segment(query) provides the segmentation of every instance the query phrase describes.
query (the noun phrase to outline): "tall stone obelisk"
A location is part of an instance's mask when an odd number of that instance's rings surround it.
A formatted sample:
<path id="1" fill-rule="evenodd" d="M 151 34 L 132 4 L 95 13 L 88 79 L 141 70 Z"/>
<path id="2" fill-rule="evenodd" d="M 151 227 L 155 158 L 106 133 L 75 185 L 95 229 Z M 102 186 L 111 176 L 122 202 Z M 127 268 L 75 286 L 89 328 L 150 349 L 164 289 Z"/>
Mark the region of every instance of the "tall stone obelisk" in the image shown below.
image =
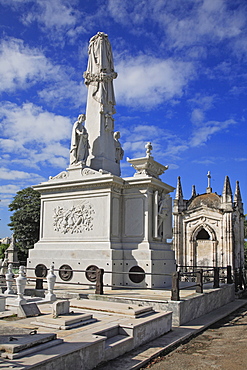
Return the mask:
<path id="1" fill-rule="evenodd" d="M 95 270 L 102 267 L 105 271 L 104 285 L 109 287 L 135 286 L 144 288 L 169 286 L 171 282 L 171 274 L 175 271 L 176 264 L 170 241 L 172 237 L 172 205 L 169 193 L 175 189 L 169 185 L 164 183 L 159 178 L 168 167 L 156 162 L 151 154 L 152 144 L 148 143 L 145 157 L 127 160 L 136 171 L 133 177 L 120 178 L 120 161 L 124 154 L 119 141 L 120 133 L 114 130 L 115 96 L 114 98 L 113 80 L 118 76 L 114 70 L 111 46 L 107 35 L 101 32 L 90 39 L 88 68 L 84 75 L 88 91 L 86 115 L 80 114 L 72 129 L 70 153 L 70 164 L 68 168 L 47 181 L 33 187 L 41 193 L 41 217 L 40 240 L 29 253 L 28 266 L 34 269 L 29 273 L 44 278 L 51 263 L 58 272 L 57 281 L 70 281 L 74 283 L 95 284 Z M 161 276 L 160 271 L 166 274 Z"/>
<path id="2" fill-rule="evenodd" d="M 98 32 L 95 36 L 90 39 L 89 47 L 88 51 L 89 55 L 87 70 L 84 74 L 85 83 L 88 88 L 88 92 L 86 112 L 86 121 L 85 126 L 89 135 L 89 143 L 90 147 L 87 162 L 87 166 L 97 171 L 101 169 L 118 176 L 120 175 L 120 165 L 121 153 L 119 153 L 119 148 L 120 144 L 118 140 L 119 133 L 114 133 L 114 123 L 113 114 L 116 112 L 114 107 L 116 103 L 114 94 L 113 81 L 118 75 L 114 70 L 112 51 L 108 36 L 102 32 Z"/>

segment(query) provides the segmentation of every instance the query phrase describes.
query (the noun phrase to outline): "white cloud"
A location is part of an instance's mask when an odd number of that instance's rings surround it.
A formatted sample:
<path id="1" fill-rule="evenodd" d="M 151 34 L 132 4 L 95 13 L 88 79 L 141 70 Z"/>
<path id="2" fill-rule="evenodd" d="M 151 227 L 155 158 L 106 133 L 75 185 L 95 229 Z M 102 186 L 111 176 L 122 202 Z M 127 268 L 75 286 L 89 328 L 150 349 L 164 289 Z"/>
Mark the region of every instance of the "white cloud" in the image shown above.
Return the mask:
<path id="1" fill-rule="evenodd" d="M 243 162 L 247 161 L 247 157 L 241 157 L 239 158 L 235 158 L 234 160 L 239 162 Z"/>
<path id="2" fill-rule="evenodd" d="M 166 156 L 168 156 L 174 159 L 179 159 L 179 155 L 183 152 L 189 149 L 189 147 L 183 140 L 179 140 L 179 138 L 177 138 L 177 139 L 173 141 L 173 140 L 169 142 L 167 148 L 165 152 Z"/>
<path id="3" fill-rule="evenodd" d="M 1 81 L 0 88 L 0 92 L 8 90 L 12 91 L 17 88 L 24 89 L 39 81 L 45 80 L 52 75 L 56 75 L 58 72 L 58 67 L 53 66 L 43 54 L 36 48 L 32 49 L 27 46 L 25 46 L 22 40 L 13 38 L 11 39 L 2 40 L 0 47 L 0 77 Z"/>
<path id="4" fill-rule="evenodd" d="M 215 121 L 209 121 L 203 124 L 199 127 L 198 125 L 194 127 L 192 134 L 188 132 L 188 136 L 185 138 L 180 138 L 179 133 L 175 134 L 169 131 L 153 125 L 139 125 L 130 127 L 129 130 L 125 129 L 121 129 L 122 137 L 121 141 L 126 154 L 132 158 L 141 157 L 145 156 L 145 145 L 149 140 L 152 144 L 153 148 L 152 154 L 156 160 L 163 162 L 170 163 L 174 161 L 178 161 L 182 159 L 182 154 L 191 148 L 200 146 L 206 143 L 211 137 L 211 136 L 220 132 L 225 131 L 233 125 L 237 124 L 236 120 L 230 119 L 223 122 Z M 209 163 L 212 163 L 211 158 Z"/>
<path id="5" fill-rule="evenodd" d="M 129 56 L 121 59 L 116 65 L 116 69 L 119 75 L 115 83 L 117 103 L 120 104 L 125 104 L 129 106 L 137 106 L 150 108 L 176 97 L 180 97 L 184 92 L 189 81 L 195 77 L 195 72 L 192 64 L 171 59 L 164 60 L 146 55 L 139 55 L 141 56 L 133 57 Z"/>
<path id="6" fill-rule="evenodd" d="M 15 170 L 11 170 L 7 168 L 1 167 L 0 168 L 0 178 L 3 180 L 30 180 L 35 182 L 43 180 L 44 179 L 40 176 L 34 173 L 28 173 L 23 171 Z M 8 194 L 9 192 L 9 190 L 13 187 L 8 187 L 7 190 Z M 2 188 L 2 192 L 4 193 L 7 191 L 3 189 Z"/>
<path id="7" fill-rule="evenodd" d="M 108 9 L 109 13 L 116 22 L 128 27 L 129 32 L 154 39 L 154 34 L 150 35 L 147 31 L 147 24 L 151 25 L 156 28 L 158 35 L 159 49 L 172 49 L 174 52 L 186 48 L 186 57 L 198 58 L 204 56 L 213 51 L 212 46 L 222 41 L 227 41 L 234 52 L 238 52 L 240 55 L 246 51 L 246 35 L 244 36 L 247 20 L 247 6 L 245 1 L 205 0 L 188 0 L 181 2 L 181 0 L 174 0 L 170 1 L 158 0 L 140 1 L 136 2 L 131 0 L 109 0 L 108 5 Z M 244 47 L 241 51 L 241 43 Z M 167 37 L 162 37 L 163 33 Z M 241 37 L 242 42 L 238 41 Z"/>
<path id="8" fill-rule="evenodd" d="M 150 3 L 150 1 L 146 2 L 147 1 L 138 1 L 138 5 L 132 1 L 113 0 L 109 0 L 108 3 L 108 10 L 114 20 L 119 23 L 124 25 L 128 25 L 132 24 L 133 25 L 142 24 L 144 20 L 145 20 L 147 16 L 147 12 L 149 7 L 146 3 Z"/>
<path id="9" fill-rule="evenodd" d="M 71 75 L 75 72 L 73 68 L 66 66 L 55 64 L 45 56 L 43 52 L 36 48 L 31 48 L 24 44 L 23 40 L 12 38 L 8 38 L 1 41 L 0 46 L 0 77 L 1 81 L 0 88 L 0 92 L 12 92 L 18 90 L 26 90 L 32 86 L 36 85 L 38 96 L 44 101 L 50 105 L 54 106 L 69 100 L 71 104 L 78 107 L 86 100 L 86 89 L 82 81 L 75 81 L 71 79 Z"/>
<path id="10" fill-rule="evenodd" d="M 3 194 L 14 194 L 18 191 L 20 190 L 20 186 L 10 184 L 6 184 L 8 185 L 0 186 L 0 193 Z"/>
<path id="11" fill-rule="evenodd" d="M 151 124 L 144 124 L 140 125 L 132 126 L 128 129 L 121 129 L 122 138 L 121 141 L 126 155 L 132 158 L 143 157 L 146 155 L 146 151 L 145 146 L 147 142 L 151 142 L 153 147 L 152 154 L 156 160 L 163 162 L 164 161 L 170 161 L 178 158 L 178 154 L 184 150 L 188 149 L 188 145 L 176 135 L 167 130 Z"/>
<path id="12" fill-rule="evenodd" d="M 29 163 L 34 167 L 39 163 L 47 163 L 61 167 L 67 163 L 68 148 L 63 144 L 70 139 L 71 129 L 71 122 L 69 118 L 57 115 L 53 113 L 46 111 L 39 107 L 31 103 L 25 103 L 20 107 L 15 104 L 8 102 L 0 104 L 0 117 L 2 121 L 0 125 L 2 131 L 1 148 L 4 154 L 11 154 L 16 162 L 24 160 L 26 165 Z"/>
<path id="13" fill-rule="evenodd" d="M 184 12 L 181 12 L 177 18 L 173 17 L 171 13 L 166 17 L 166 23 L 168 33 L 173 42 L 175 47 L 184 47 L 200 41 L 206 43 L 210 37 L 211 42 L 218 42 L 224 39 L 229 39 L 238 36 L 241 32 L 241 30 L 246 21 L 246 17 L 244 17 L 240 8 L 234 10 L 227 6 L 227 2 L 223 0 L 204 0 L 195 2 L 189 1 L 190 5 Z M 164 19 L 165 17 L 160 17 L 160 20 Z"/>
<path id="14" fill-rule="evenodd" d="M 68 118 L 61 116 L 57 116 L 54 114 L 44 110 L 40 107 L 36 106 L 32 103 L 25 103 L 20 107 L 14 103 L 6 102 L 0 105 L 0 117 L 4 118 L 2 125 L 3 125 L 3 131 L 5 135 L 10 135 L 10 138 L 24 144 L 25 143 L 34 141 L 46 143 L 49 142 L 58 141 L 69 137 L 70 122 Z"/>
<path id="15" fill-rule="evenodd" d="M 68 75 L 64 75 L 64 73 L 61 73 L 61 78 L 56 81 L 48 86 L 37 92 L 41 100 L 52 106 L 58 106 L 64 104 L 64 102 L 69 101 L 72 107 L 78 107 L 85 103 L 87 95 L 87 90 L 82 80 L 80 82 L 76 81 L 70 80 Z"/>
<path id="16" fill-rule="evenodd" d="M 222 122 L 218 121 L 209 121 L 204 124 L 200 127 L 196 127 L 190 141 L 190 146 L 194 147 L 199 146 L 204 144 L 209 140 L 212 135 L 220 131 L 227 129 L 228 127 L 237 123 L 235 120 L 231 119 Z"/>
<path id="17" fill-rule="evenodd" d="M 21 190 L 21 186 L 11 185 L 13 184 L 6 184 L 8 185 L 0 186 L 0 209 L 5 207 L 7 208 L 9 204 L 13 201 L 13 197 L 16 195 L 17 191 L 19 191 Z M 2 220 L 2 217 L 1 218 Z"/>
<path id="18" fill-rule="evenodd" d="M 205 119 L 205 113 L 213 107 L 214 107 L 214 103 L 216 99 L 217 98 L 215 94 L 213 95 L 207 95 L 197 94 L 194 98 L 189 100 L 189 102 L 194 108 L 192 111 L 191 115 L 191 119 L 192 123 L 197 124 L 197 125 L 202 123 Z"/>
<path id="19" fill-rule="evenodd" d="M 22 19 L 27 23 L 32 22 L 36 20 L 41 23 L 48 29 L 54 28 L 58 29 L 64 27 L 72 27 L 76 24 L 79 14 L 77 10 L 71 6 L 71 3 L 78 3 L 72 0 L 70 2 L 63 0 L 36 0 L 35 5 L 25 18 L 26 19 Z"/>
<path id="20" fill-rule="evenodd" d="M 37 22 L 37 24 L 45 34 L 49 35 L 49 42 L 58 41 L 64 44 L 65 38 L 70 42 L 75 42 L 79 35 L 87 32 L 87 28 L 92 22 L 90 16 L 86 16 L 86 14 L 81 12 L 77 9 L 79 1 L 77 0 L 33 0 L 8 0 L 7 2 L 4 0 L 0 0 L 0 3 L 5 6 L 9 6 L 14 10 L 19 13 L 20 17 L 19 18 L 22 23 L 27 26 Z M 84 22 L 81 22 L 82 14 L 84 17 Z"/>
<path id="21" fill-rule="evenodd" d="M 3 173 L 3 175 L 7 174 L 6 180 L 13 181 L 18 183 L 18 185 L 13 184 L 9 183 L 0 186 L 0 207 L 8 207 L 9 204 L 13 201 L 13 197 L 15 196 L 17 192 L 24 188 L 29 186 L 36 182 L 44 181 L 45 180 L 41 177 L 35 174 L 29 174 L 34 176 L 32 179 L 27 177 L 29 176 L 28 172 L 25 177 L 24 173 L 22 174 L 17 174 L 17 172 L 23 172 L 21 171 L 12 171 L 4 168 L 0 168 L 0 176 L 1 178 Z"/>
<path id="22" fill-rule="evenodd" d="M 215 160 L 209 159 L 202 159 L 200 160 L 194 160 L 191 162 L 198 164 L 206 165 L 210 165 L 215 164 Z"/>

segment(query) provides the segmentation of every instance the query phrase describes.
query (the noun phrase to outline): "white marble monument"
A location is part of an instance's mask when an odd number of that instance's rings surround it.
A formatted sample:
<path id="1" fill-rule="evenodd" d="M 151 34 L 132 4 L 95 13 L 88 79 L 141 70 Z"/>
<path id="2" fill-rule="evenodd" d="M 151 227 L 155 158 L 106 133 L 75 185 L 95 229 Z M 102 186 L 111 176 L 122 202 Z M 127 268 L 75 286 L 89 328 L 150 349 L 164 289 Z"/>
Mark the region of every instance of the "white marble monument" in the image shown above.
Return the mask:
<path id="1" fill-rule="evenodd" d="M 146 146 L 146 155 L 142 158 L 127 160 L 136 171 L 133 177 L 120 178 L 120 161 L 123 157 L 123 150 L 119 141 L 120 135 L 119 131 L 114 131 L 114 120 L 112 116 L 115 112 L 115 104 L 113 80 L 118 75 L 114 71 L 111 47 L 107 35 L 100 32 L 90 40 L 88 68 L 84 75 L 88 93 L 86 116 L 80 114 L 73 127 L 70 154 L 70 164 L 67 170 L 34 187 L 41 195 L 41 219 L 40 240 L 29 253 L 28 266 L 34 268 L 37 276 L 46 276 L 48 267 L 52 264 L 58 270 L 57 281 L 79 282 L 89 284 L 95 281 L 95 272 L 96 267 L 105 269 L 104 283 L 110 286 L 165 287 L 170 285 L 171 280 L 170 276 L 148 275 L 148 273 L 163 273 L 171 274 L 175 269 L 174 253 L 168 240 L 172 238 L 172 204 L 170 194 L 174 188 L 162 182 L 159 177 L 168 168 L 155 161 L 151 154 L 152 147 L 150 142 Z M 142 274 L 129 275 L 129 272 L 141 272 Z M 88 270 L 85 273 L 70 270 Z M 117 274 L 123 272 L 128 274 Z"/>

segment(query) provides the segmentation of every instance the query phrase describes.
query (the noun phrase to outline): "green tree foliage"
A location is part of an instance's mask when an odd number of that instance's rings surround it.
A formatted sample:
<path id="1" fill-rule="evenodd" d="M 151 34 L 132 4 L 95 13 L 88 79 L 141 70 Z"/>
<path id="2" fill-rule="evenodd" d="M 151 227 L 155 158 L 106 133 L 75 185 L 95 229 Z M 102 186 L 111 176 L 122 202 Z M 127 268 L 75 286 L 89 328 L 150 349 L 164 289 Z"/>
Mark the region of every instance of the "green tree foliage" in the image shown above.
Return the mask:
<path id="1" fill-rule="evenodd" d="M 13 212 L 13 215 L 10 217 L 11 221 L 8 225 L 13 232 L 15 237 L 17 247 L 21 253 L 21 259 L 28 254 L 28 249 L 33 248 L 34 244 L 38 241 L 39 237 L 40 217 L 40 194 L 36 191 L 29 187 L 18 192 L 9 206 L 9 210 Z"/>
<path id="2" fill-rule="evenodd" d="M 5 251 L 9 246 L 8 244 L 0 244 L 0 260 L 4 259 L 4 255 Z"/>

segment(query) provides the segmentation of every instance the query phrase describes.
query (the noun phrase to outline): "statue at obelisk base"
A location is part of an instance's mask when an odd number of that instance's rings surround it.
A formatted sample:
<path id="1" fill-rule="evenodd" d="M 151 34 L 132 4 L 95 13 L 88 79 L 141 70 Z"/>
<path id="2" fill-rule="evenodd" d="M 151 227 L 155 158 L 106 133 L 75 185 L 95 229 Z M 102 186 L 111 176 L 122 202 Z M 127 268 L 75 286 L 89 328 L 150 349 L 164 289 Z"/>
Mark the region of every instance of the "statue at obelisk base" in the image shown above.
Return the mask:
<path id="1" fill-rule="evenodd" d="M 120 160 L 122 160 L 124 155 L 124 150 L 123 150 L 119 141 L 120 137 L 120 133 L 121 132 L 118 131 L 114 132 L 115 147 L 116 149 L 115 159 L 116 163 L 120 163 Z"/>
<path id="2" fill-rule="evenodd" d="M 71 143 L 70 156 L 70 166 L 75 165 L 80 163 L 83 165 L 85 165 L 89 153 L 89 149 L 88 134 L 86 129 L 83 124 L 85 120 L 85 115 L 82 114 L 78 116 L 78 120 L 74 123 L 72 131 Z"/>
<path id="3" fill-rule="evenodd" d="M 88 92 L 86 114 L 86 121 L 85 125 L 89 136 L 89 142 L 90 146 L 87 166 L 95 170 L 101 169 L 109 172 L 120 177 L 120 160 L 122 157 L 121 146 L 117 137 L 117 146 L 114 134 L 114 120 L 112 116 L 116 112 L 114 107 L 116 103 L 114 94 L 113 81 L 118 75 L 114 70 L 112 51 L 110 43 L 106 34 L 102 32 L 98 32 L 95 36 L 90 39 L 89 47 L 88 51 L 89 55 L 87 70 L 84 74 L 85 83 L 88 88 Z"/>

